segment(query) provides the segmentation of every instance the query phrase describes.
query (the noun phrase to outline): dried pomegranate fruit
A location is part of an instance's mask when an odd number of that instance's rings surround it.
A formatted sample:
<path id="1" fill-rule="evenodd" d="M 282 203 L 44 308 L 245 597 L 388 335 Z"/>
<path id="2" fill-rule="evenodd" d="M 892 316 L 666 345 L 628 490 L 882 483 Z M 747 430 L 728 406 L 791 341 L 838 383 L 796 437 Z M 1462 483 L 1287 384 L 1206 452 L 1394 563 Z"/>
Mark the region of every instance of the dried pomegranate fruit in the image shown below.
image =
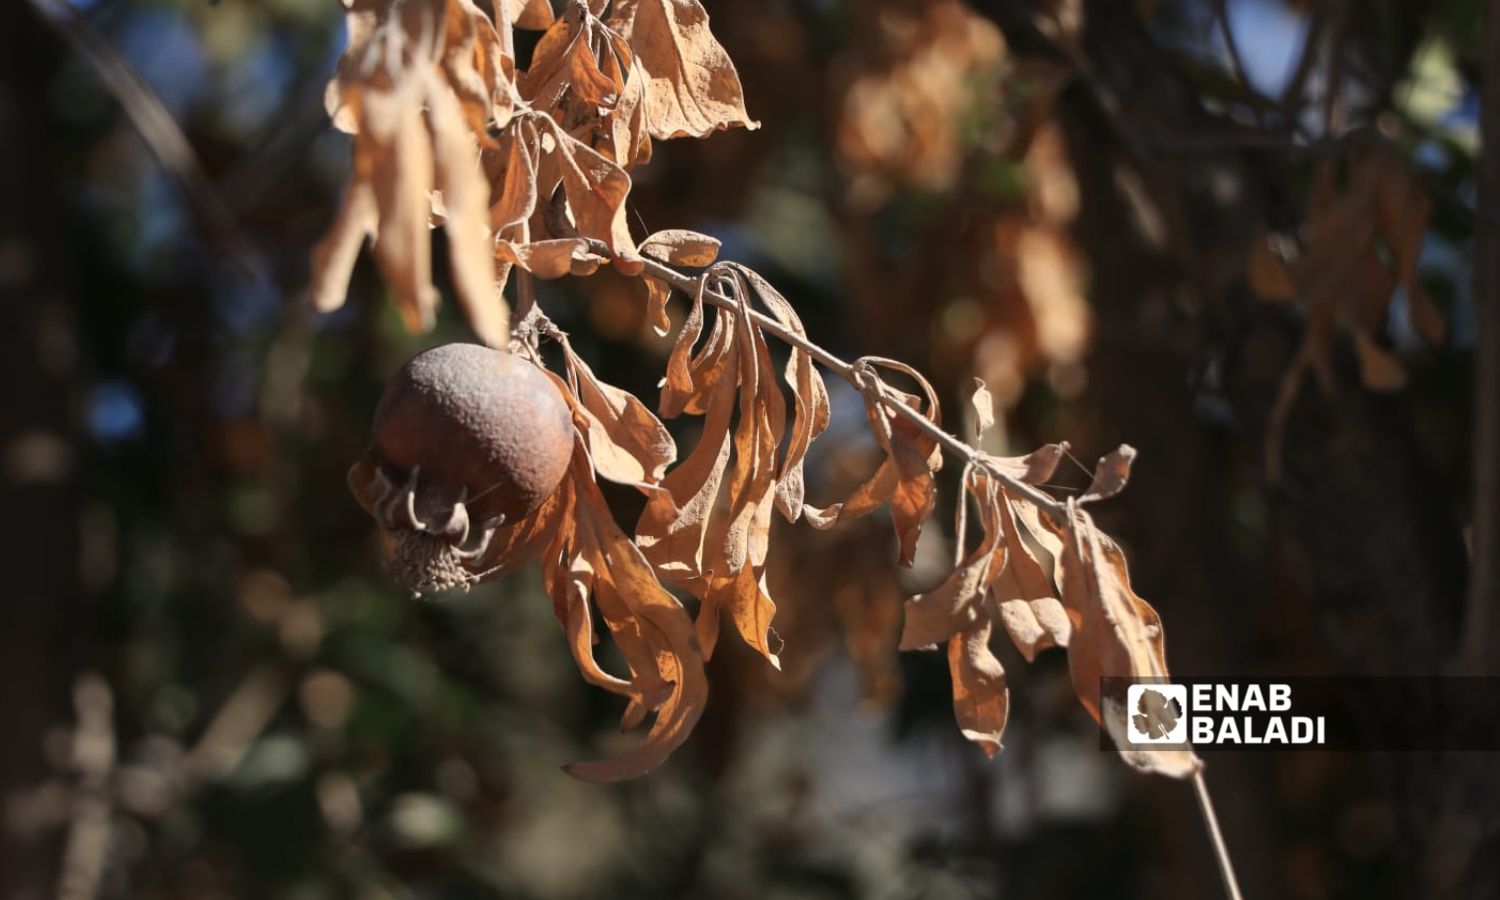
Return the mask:
<path id="1" fill-rule="evenodd" d="M 473 344 L 448 344 L 427 351 L 411 359 L 387 386 L 375 413 L 373 446 L 349 471 L 350 491 L 385 530 L 394 575 L 416 593 L 469 585 L 479 578 L 468 565 L 482 556 L 497 526 L 531 515 L 557 487 L 567 469 L 575 440 L 569 405 L 548 377 L 531 363 L 508 353 Z"/>

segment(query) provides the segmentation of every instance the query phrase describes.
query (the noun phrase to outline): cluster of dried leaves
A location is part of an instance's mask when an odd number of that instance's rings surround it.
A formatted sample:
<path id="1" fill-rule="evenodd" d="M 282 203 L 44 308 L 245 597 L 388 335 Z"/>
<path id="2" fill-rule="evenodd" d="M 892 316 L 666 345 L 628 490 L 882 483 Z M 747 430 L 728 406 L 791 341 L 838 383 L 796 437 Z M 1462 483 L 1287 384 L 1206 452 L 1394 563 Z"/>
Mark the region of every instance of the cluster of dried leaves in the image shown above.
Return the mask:
<path id="1" fill-rule="evenodd" d="M 359 247 L 373 236 L 375 258 L 410 326 L 430 325 L 435 305 L 428 230 L 439 223 L 448 231 L 455 294 L 482 339 L 540 362 L 543 339 L 562 346 L 565 371 L 551 376 L 572 407 L 578 437 L 568 473 L 552 497 L 531 517 L 501 526 L 474 571 L 489 574 L 540 558 L 544 581 L 584 679 L 628 698 L 621 725 L 628 729 L 656 716 L 644 741 L 622 756 L 569 768 L 583 779 L 614 780 L 649 771 L 685 740 L 707 701 L 704 667 L 724 623 L 775 666 L 774 602 L 765 583 L 772 517 L 824 529 L 888 506 L 906 566 L 936 502 L 936 477 L 945 448 L 964 459 L 963 492 L 976 505 L 983 537 L 943 586 L 908 603 L 903 648 L 947 644 L 954 675 L 956 713 L 964 733 L 992 752 L 999 747 L 1007 706 L 1005 677 L 988 644 L 998 621 L 1028 657 L 1047 646 L 1067 647 L 1080 699 L 1093 715 L 1121 735 L 1125 714 L 1100 701 L 1099 677 L 1166 674 L 1156 613 L 1130 589 L 1123 555 L 1083 508 L 1123 487 L 1133 450 L 1106 457 L 1088 494 L 1066 505 L 1039 491 L 1063 449 L 1055 444 L 1022 459 L 999 459 L 972 449 L 943 432 L 936 393 L 918 371 L 879 357 L 844 364 L 811 344 L 792 305 L 753 270 L 717 258 L 718 242 L 693 232 L 663 231 L 636 244 L 625 223 L 631 168 L 648 159 L 652 141 L 753 125 L 745 112 L 739 79 L 697 0 L 573 1 L 557 18 L 543 1 L 495 3 L 498 16 L 468 0 L 349 0 L 350 43 L 327 99 L 335 124 L 354 135 L 354 170 L 338 218 L 314 255 L 313 300 L 324 309 L 341 304 Z M 514 269 L 542 278 L 589 274 L 606 262 L 620 272 L 645 278 L 652 326 L 667 335 L 666 302 L 672 289 L 690 289 L 691 308 L 676 338 L 655 413 L 634 395 L 601 381 L 535 305 L 512 330 L 501 290 Z M 803 467 L 808 448 L 830 423 L 828 395 L 817 362 L 857 386 L 884 457 L 877 470 L 844 501 L 822 508 L 807 503 Z M 632 536 L 619 527 L 600 492 L 598 478 L 632 486 L 647 499 Z M 1197 770 L 1191 752 L 1127 755 L 1138 768 L 1182 776 Z M 606 672 L 595 657 L 597 613 L 627 663 L 628 678 Z M 701 438 L 681 459 L 662 418 L 701 416 Z M 512 27 L 545 28 L 528 67 L 520 71 L 511 48 Z M 789 344 L 789 359 L 778 373 L 767 337 Z M 666 585 L 697 598 L 695 619 Z M 889 385 L 891 375 L 911 380 L 916 394 Z M 979 391 L 978 414 L 989 415 L 988 391 Z M 691 280 L 673 267 L 704 269 Z"/>
<path id="2" fill-rule="evenodd" d="M 1395 392 L 1407 385 L 1407 370 L 1384 342 L 1396 288 L 1404 288 L 1407 320 L 1413 330 L 1432 346 L 1443 343 L 1447 323 L 1417 276 L 1419 256 L 1432 210 L 1432 201 L 1403 153 L 1389 140 L 1372 136 L 1353 148 L 1347 159 L 1324 161 L 1316 172 L 1300 240 L 1268 233 L 1253 245 L 1246 272 L 1251 288 L 1265 302 L 1299 304 L 1308 321 L 1299 351 L 1284 375 L 1268 432 L 1267 469 L 1273 481 L 1281 475 L 1281 444 L 1288 415 L 1304 380 L 1310 372 L 1323 390 L 1333 393 L 1337 384 L 1332 361 L 1334 347 L 1344 333 L 1352 339 L 1363 386 L 1375 392 Z"/>
<path id="3" fill-rule="evenodd" d="M 928 321 L 916 322 L 908 298 L 923 286 L 940 285 L 949 305 L 935 315 L 924 306 L 919 314 L 939 321 L 937 358 L 953 360 L 957 370 L 934 373 L 947 382 L 977 374 L 989 385 L 998 413 L 1014 407 L 1033 374 L 1049 370 L 1062 394 L 1080 382 L 1075 375 L 1091 332 L 1091 311 L 1083 295 L 1084 276 L 1068 230 L 1078 212 L 1078 190 L 1055 115 L 1055 100 L 1072 75 L 1064 65 L 1010 53 L 998 28 L 960 0 L 925 0 L 919 3 L 875 3 L 859 25 L 872 33 L 835 62 L 841 77 L 834 145 L 849 182 L 845 228 L 854 253 L 848 276 L 865 304 L 883 309 L 881 339 L 930 328 Z M 877 213 L 920 197 L 940 197 L 947 215 L 924 216 L 911 239 L 921 250 L 891 258 Z M 1072 39 L 1072 30 L 1057 22 L 1058 39 Z"/>

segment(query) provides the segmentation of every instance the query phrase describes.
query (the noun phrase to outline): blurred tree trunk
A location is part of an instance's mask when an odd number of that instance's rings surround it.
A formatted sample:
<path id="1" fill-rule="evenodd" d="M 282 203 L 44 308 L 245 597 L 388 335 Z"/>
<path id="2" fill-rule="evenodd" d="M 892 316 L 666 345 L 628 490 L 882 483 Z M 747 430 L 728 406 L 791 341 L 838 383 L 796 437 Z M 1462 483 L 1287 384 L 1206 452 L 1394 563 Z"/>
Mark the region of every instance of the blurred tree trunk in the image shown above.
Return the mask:
<path id="1" fill-rule="evenodd" d="M 0 4 L 0 306 L 7 314 L 0 345 L 0 494 L 6 522 L 3 545 L 4 587 L 0 597 L 0 715 L 4 715 L 6 740 L 0 742 L 0 796 L 7 814 L 0 836 L 0 898 L 40 898 L 53 894 L 61 833 L 28 814 L 22 798 L 50 774 L 42 747 L 46 730 L 71 720 L 68 698 L 77 640 L 86 623 L 78 583 L 79 518 L 71 408 L 77 356 L 59 249 L 57 186 L 51 172 L 44 123 L 51 121 L 43 98 L 59 56 L 58 44 L 25 3 Z"/>
<path id="2" fill-rule="evenodd" d="M 1134 4 L 1084 0 L 1083 32 L 1075 50 L 1036 27 L 1036 14 L 1047 5 L 1023 0 L 979 0 L 975 5 L 1001 26 L 1014 53 L 1046 56 L 1073 67 L 1075 78 L 1059 107 L 1084 202 L 1075 234 L 1090 265 L 1098 337 L 1090 368 L 1091 388 L 1112 428 L 1143 451 L 1116 528 L 1130 546 L 1136 580 L 1167 622 L 1174 672 L 1248 675 L 1235 655 L 1278 614 L 1315 617 L 1326 640 L 1325 653 L 1350 674 L 1436 675 L 1446 671 L 1457 645 L 1468 566 L 1462 537 L 1404 407 L 1360 388 L 1352 348 L 1340 347 L 1341 387 L 1333 393 L 1304 388 L 1287 425 L 1284 484 L 1271 486 L 1249 467 L 1238 483 L 1213 480 L 1228 457 L 1259 467 L 1273 398 L 1301 339 L 1301 319 L 1253 299 L 1243 273 L 1251 241 L 1270 218 L 1291 213 L 1273 207 L 1285 179 L 1286 153 L 1235 149 L 1243 130 L 1206 112 L 1198 94 L 1135 18 Z M 1390 761 L 1390 796 L 1410 840 L 1411 861 L 1432 898 L 1434 859 L 1472 892 L 1493 884 L 1500 856 L 1481 852 L 1491 837 L 1466 813 L 1458 829 L 1439 828 L 1433 812 L 1462 796 L 1466 807 L 1500 801 L 1493 778 L 1456 777 L 1444 755 L 1399 754 Z M 1279 896 L 1275 847 L 1266 847 L 1265 777 L 1243 769 L 1236 753 L 1215 774 L 1248 896 Z M 1230 522 L 1221 513 L 1247 504 L 1266 511 L 1269 560 L 1233 553 Z M 1220 392 L 1209 390 L 1209 400 L 1225 404 L 1232 428 L 1208 428 L 1181 411 L 1205 400 L 1188 379 L 1211 368 L 1220 372 Z M 1372 741 L 1396 711 L 1371 709 Z M 1266 596 L 1286 598 L 1280 611 L 1257 608 Z"/>
<path id="3" fill-rule="evenodd" d="M 1473 311 L 1476 325 L 1474 400 L 1475 453 L 1474 458 L 1475 509 L 1472 542 L 1473 565 L 1465 640 L 1465 669 L 1473 674 L 1500 675 L 1500 564 L 1500 228 L 1493 218 L 1500 209 L 1500 3 L 1491 0 L 1487 8 L 1480 117 L 1482 152 L 1478 208 L 1488 214 L 1475 222 Z"/>

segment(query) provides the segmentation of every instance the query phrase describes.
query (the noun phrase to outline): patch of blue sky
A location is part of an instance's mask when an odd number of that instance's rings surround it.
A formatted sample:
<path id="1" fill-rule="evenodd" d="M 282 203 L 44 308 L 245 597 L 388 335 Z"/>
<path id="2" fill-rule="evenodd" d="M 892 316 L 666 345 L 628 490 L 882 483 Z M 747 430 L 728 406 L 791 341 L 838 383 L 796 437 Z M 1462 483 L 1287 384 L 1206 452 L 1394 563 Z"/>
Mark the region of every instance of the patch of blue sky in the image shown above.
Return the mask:
<path id="1" fill-rule="evenodd" d="M 217 114 L 223 126 L 235 134 L 250 135 L 264 127 L 285 108 L 295 74 L 291 65 L 292 49 L 283 41 L 269 35 L 260 37 L 236 63 L 227 70 L 215 86 Z"/>
<path id="2" fill-rule="evenodd" d="M 1309 24 L 1305 17 L 1278 0 L 1226 0 L 1229 22 L 1248 77 L 1256 91 L 1269 96 L 1278 96 L 1289 80 L 1307 40 Z"/>
<path id="3" fill-rule="evenodd" d="M 115 48 L 131 65 L 156 94 L 174 117 L 180 120 L 199 100 L 208 85 L 208 64 L 197 32 L 179 11 L 163 9 L 135 10 L 118 25 L 112 38 Z"/>
<path id="4" fill-rule="evenodd" d="M 133 386 L 123 380 L 107 380 L 98 384 L 90 391 L 87 402 L 87 421 L 90 434 L 103 444 L 116 444 L 139 437 L 143 433 L 145 416 L 143 402 L 140 395 Z"/>

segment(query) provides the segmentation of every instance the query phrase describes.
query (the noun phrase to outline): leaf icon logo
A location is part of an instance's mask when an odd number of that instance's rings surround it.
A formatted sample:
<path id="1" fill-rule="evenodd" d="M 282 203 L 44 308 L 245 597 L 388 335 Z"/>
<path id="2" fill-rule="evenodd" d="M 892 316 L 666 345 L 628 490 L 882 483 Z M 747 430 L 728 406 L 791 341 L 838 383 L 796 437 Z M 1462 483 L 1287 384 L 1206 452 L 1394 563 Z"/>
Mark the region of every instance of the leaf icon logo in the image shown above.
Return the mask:
<path id="1" fill-rule="evenodd" d="M 1168 697 L 1162 693 L 1151 689 L 1145 689 L 1140 693 L 1132 720 L 1137 731 L 1152 740 L 1165 740 L 1175 728 L 1182 714 L 1182 708 L 1177 699 Z"/>

